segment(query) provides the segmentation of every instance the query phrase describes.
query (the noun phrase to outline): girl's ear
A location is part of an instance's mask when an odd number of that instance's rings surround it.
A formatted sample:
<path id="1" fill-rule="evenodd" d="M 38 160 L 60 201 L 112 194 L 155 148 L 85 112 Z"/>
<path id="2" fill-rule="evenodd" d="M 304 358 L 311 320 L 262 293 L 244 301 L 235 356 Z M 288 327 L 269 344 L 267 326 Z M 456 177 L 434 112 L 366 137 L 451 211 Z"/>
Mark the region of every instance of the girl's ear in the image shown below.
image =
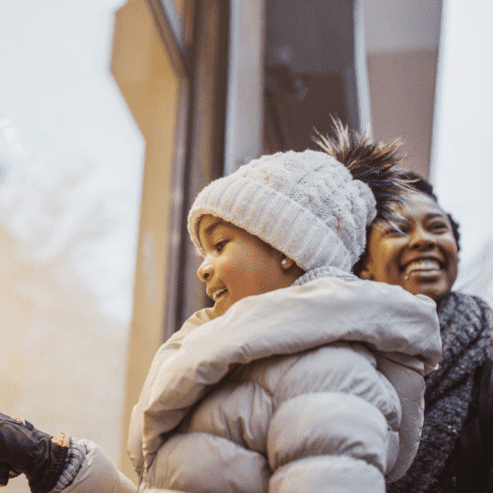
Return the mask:
<path id="1" fill-rule="evenodd" d="M 364 280 L 374 280 L 374 277 L 371 269 L 370 264 L 368 257 L 367 255 L 362 261 L 362 266 L 357 276 Z"/>
<path id="2" fill-rule="evenodd" d="M 361 279 L 366 280 L 373 280 L 373 276 L 372 275 L 368 270 L 364 269 L 360 271 L 359 276 Z"/>

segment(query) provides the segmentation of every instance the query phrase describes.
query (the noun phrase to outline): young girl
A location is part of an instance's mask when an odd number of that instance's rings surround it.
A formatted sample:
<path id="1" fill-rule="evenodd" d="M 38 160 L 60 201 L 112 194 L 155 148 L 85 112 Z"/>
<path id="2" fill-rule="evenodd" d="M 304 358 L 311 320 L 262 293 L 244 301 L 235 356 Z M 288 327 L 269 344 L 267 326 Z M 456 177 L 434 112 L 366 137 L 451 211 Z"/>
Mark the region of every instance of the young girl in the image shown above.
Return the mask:
<path id="1" fill-rule="evenodd" d="M 399 287 L 358 279 L 349 272 L 365 248 L 366 228 L 378 211 L 384 216 L 405 187 L 395 166 L 395 147 L 369 144 L 368 137 L 342 132 L 341 146 L 353 150 L 345 155 L 345 166 L 326 153 L 313 151 L 280 153 L 254 160 L 229 176 L 214 181 L 197 196 L 189 215 L 189 234 L 204 259 L 198 273 L 215 305 L 196 313 L 158 350 L 131 419 L 129 453 L 141 480 L 139 491 L 221 492 L 384 492 L 386 480 L 395 480 L 407 470 L 417 449 L 423 417 L 423 376 L 434 368 L 440 354 L 440 339 L 434 301 L 424 296 L 414 296 Z M 132 491 L 117 472 L 95 457 L 101 452 L 92 442 L 71 439 L 70 448 L 82 447 L 84 459 L 70 459 L 73 472 L 61 474 L 59 482 L 71 482 L 64 492 L 92 491 L 103 492 Z"/>

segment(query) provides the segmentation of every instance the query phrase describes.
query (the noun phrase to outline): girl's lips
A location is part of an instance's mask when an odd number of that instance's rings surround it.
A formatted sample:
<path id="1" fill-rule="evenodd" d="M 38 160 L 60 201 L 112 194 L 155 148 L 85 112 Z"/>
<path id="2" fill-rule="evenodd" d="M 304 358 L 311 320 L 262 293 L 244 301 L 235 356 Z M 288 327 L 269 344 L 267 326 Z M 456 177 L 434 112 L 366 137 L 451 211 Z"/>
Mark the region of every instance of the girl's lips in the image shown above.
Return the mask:
<path id="1" fill-rule="evenodd" d="M 214 296 L 214 300 L 215 304 L 216 304 L 225 297 L 225 296 L 228 292 L 228 290 L 226 289 L 224 289 L 216 295 Z"/>
<path id="2" fill-rule="evenodd" d="M 223 288 L 215 290 L 212 294 L 211 297 L 215 303 L 226 290 L 227 292 L 227 289 L 226 288 Z"/>
<path id="3" fill-rule="evenodd" d="M 217 298 L 215 301 L 214 306 L 214 311 L 216 314 L 220 314 L 224 313 L 225 310 L 228 305 L 228 302 L 227 297 L 228 291 L 224 290 Z"/>

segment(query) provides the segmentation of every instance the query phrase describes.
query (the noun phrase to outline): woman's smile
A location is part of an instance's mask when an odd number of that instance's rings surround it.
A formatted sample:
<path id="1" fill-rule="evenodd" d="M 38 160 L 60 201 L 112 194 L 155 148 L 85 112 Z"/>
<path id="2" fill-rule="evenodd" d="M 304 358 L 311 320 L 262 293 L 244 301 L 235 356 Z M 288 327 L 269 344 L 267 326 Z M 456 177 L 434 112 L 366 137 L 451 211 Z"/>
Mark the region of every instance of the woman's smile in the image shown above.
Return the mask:
<path id="1" fill-rule="evenodd" d="M 369 234 L 368 252 L 364 267 L 359 275 L 363 278 L 399 285 L 413 294 L 425 294 L 437 301 L 450 291 L 457 274 L 457 246 L 449 218 L 432 198 L 422 193 L 413 193 L 406 200 L 406 207 L 393 206 L 395 215 L 399 218 L 391 224 L 381 223 L 374 226 Z"/>

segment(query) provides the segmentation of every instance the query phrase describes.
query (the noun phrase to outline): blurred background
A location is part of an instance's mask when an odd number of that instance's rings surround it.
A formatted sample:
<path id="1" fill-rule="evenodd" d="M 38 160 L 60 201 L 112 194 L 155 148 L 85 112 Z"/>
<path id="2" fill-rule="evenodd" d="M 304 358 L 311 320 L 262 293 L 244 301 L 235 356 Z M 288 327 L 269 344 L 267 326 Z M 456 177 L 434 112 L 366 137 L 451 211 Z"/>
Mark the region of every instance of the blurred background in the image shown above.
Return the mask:
<path id="1" fill-rule="evenodd" d="M 199 261 L 186 233 L 186 214 L 195 196 L 208 182 L 265 153 L 311 147 L 313 131 L 330 132 L 330 114 L 337 115 L 352 128 L 363 131 L 371 121 L 373 140 L 404 139 L 405 165 L 433 182 L 442 207 L 459 221 L 462 235 L 459 277 L 454 288 L 481 296 L 493 305 L 493 160 L 490 147 L 493 130 L 493 3 L 487 0 L 230 0 L 21 0 L 0 3 L 0 323 L 0 412 L 25 418 L 47 433 L 66 432 L 96 441 L 128 476 L 136 480 L 125 452 L 128 421 L 154 353 L 191 313 L 208 303 L 195 274 Z M 17 478 L 7 486 L 12 493 L 29 491 L 25 479 Z"/>

